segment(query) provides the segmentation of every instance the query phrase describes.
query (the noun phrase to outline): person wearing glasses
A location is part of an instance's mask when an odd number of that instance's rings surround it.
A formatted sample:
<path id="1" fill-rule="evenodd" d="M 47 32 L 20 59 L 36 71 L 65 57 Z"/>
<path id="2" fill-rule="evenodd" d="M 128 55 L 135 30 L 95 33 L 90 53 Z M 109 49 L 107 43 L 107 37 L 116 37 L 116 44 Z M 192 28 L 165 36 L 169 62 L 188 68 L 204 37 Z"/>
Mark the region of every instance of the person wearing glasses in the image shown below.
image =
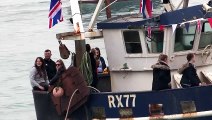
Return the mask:
<path id="1" fill-rule="evenodd" d="M 47 74 L 45 67 L 44 60 L 42 57 L 37 57 L 35 61 L 34 66 L 31 71 L 30 74 L 30 81 L 33 88 L 33 90 L 46 91 L 48 90 L 48 81 L 49 83 L 48 79 Z"/>
<path id="2" fill-rule="evenodd" d="M 66 68 L 63 61 L 60 59 L 56 61 L 56 70 L 57 70 L 56 74 L 50 81 L 49 85 L 52 86 L 50 85 L 55 85 L 58 81 L 62 74 L 65 72 Z"/>

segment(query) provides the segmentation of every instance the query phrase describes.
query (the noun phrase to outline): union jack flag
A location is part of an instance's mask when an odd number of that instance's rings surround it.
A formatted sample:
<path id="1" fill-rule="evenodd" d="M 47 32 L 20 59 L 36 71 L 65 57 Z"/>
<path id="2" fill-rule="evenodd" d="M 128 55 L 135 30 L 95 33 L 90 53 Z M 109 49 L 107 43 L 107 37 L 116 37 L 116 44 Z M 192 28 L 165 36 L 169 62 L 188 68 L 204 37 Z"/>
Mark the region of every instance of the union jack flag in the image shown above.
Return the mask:
<path id="1" fill-rule="evenodd" d="M 151 18 L 152 16 L 152 8 L 153 10 L 152 0 L 140 0 L 140 13 L 144 14 L 143 15 L 143 18 Z"/>
<path id="2" fill-rule="evenodd" d="M 49 16 L 49 28 L 51 28 L 58 23 L 63 21 L 62 9 L 62 5 L 61 0 L 51 0 L 49 14 L 48 18 Z"/>

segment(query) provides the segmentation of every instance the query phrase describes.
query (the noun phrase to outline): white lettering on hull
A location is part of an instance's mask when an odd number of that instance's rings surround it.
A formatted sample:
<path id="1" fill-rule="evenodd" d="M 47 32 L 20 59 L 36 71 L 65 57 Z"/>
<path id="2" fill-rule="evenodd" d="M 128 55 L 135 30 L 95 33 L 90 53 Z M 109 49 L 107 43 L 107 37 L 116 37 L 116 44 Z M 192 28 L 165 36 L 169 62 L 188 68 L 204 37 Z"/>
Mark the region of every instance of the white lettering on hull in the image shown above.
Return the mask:
<path id="1" fill-rule="evenodd" d="M 119 108 L 130 107 L 135 107 L 136 97 L 136 95 L 135 94 L 132 94 L 128 95 L 108 95 L 108 100 L 109 108 L 117 108 L 115 107 Z"/>

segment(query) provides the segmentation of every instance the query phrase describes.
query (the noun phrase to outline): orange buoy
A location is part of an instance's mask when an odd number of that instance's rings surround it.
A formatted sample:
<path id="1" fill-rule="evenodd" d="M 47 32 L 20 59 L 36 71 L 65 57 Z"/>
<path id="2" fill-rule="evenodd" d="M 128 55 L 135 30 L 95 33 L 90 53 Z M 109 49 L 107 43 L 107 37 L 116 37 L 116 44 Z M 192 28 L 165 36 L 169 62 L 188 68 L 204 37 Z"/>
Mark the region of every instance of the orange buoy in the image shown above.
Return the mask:
<path id="1" fill-rule="evenodd" d="M 64 92 L 63 88 L 59 87 L 55 87 L 53 90 L 53 96 L 56 97 L 61 97 L 64 93 Z"/>

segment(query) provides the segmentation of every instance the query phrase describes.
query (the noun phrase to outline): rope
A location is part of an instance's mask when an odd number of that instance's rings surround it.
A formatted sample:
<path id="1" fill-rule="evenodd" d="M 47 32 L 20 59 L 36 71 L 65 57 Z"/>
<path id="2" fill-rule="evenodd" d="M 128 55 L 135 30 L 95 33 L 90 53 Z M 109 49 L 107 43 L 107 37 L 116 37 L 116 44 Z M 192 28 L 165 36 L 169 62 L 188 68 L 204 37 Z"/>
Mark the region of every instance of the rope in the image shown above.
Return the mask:
<path id="1" fill-rule="evenodd" d="M 70 108 L 71 102 L 75 94 L 78 90 L 77 88 L 73 93 L 70 99 L 67 110 L 65 120 L 67 120 L 68 114 Z"/>
<path id="2" fill-rule="evenodd" d="M 78 90 L 77 88 L 73 93 L 70 99 L 67 110 L 65 120 L 67 120 L 68 115 L 68 111 L 69 111 L 72 100 L 74 96 Z M 97 89 L 91 86 L 86 86 L 88 87 L 95 90 L 96 91 L 100 93 L 101 92 Z"/>
<path id="3" fill-rule="evenodd" d="M 100 93 L 100 89 L 99 91 L 98 89 L 91 86 L 86 86 L 89 88 L 93 89 L 99 93 Z"/>

